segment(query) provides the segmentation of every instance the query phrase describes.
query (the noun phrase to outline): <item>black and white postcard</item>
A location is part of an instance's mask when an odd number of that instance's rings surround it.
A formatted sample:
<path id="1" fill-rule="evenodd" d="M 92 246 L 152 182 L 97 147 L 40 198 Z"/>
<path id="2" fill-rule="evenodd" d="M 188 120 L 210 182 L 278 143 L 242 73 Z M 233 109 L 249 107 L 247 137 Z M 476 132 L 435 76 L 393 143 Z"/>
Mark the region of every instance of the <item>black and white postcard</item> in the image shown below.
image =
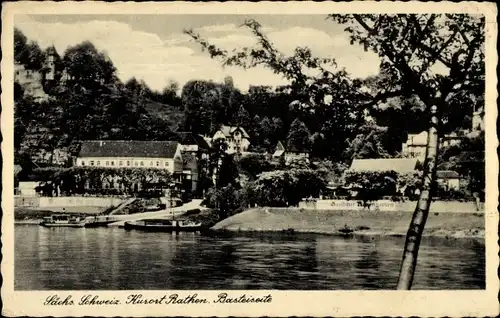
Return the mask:
<path id="1" fill-rule="evenodd" d="M 383 2 L 318 3 L 306 2 L 153 3 L 57 2 L 4 3 L 2 13 L 2 256 L 2 315 L 9 316 L 457 316 L 494 316 L 498 314 L 498 169 L 496 125 L 497 11 L 495 4 L 472 2 L 455 3 Z"/>

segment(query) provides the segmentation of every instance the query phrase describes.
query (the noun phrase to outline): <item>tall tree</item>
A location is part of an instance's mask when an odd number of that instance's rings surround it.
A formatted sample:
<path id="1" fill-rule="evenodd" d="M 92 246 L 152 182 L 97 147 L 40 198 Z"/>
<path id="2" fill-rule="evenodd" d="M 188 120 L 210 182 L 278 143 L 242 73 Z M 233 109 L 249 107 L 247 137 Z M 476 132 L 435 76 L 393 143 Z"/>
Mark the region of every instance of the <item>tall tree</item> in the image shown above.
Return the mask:
<path id="1" fill-rule="evenodd" d="M 381 69 L 390 74 L 389 81 L 375 93 L 371 105 L 386 97 L 416 95 L 424 105 L 429 118 L 427 147 L 421 193 L 408 230 L 397 289 L 410 289 L 412 285 L 420 243 L 429 211 L 432 193 L 435 187 L 436 163 L 439 144 L 439 138 L 442 134 L 443 120 L 453 116 L 456 106 L 464 104 L 459 102 L 460 98 L 469 98 L 473 95 L 480 96 L 484 95 L 484 26 L 485 22 L 483 17 L 463 14 L 383 15 L 339 15 L 329 15 L 335 21 L 345 25 L 353 43 L 357 43 L 377 53 L 381 58 Z M 434 72 L 436 64 L 446 69 L 445 75 Z"/>
<path id="2" fill-rule="evenodd" d="M 251 118 L 249 113 L 243 105 L 241 105 L 238 111 L 234 117 L 235 117 L 233 121 L 235 125 L 243 127 L 246 129 L 251 126 Z"/>
<path id="3" fill-rule="evenodd" d="M 117 80 L 116 75 L 116 69 L 109 57 L 104 52 L 99 52 L 91 42 L 86 41 L 66 49 L 63 60 L 66 71 L 70 79 L 76 82 L 86 89 L 94 89 L 100 85 L 115 84 Z"/>
<path id="4" fill-rule="evenodd" d="M 184 85 L 181 95 L 182 103 L 184 105 L 186 116 L 186 129 L 194 133 L 205 134 L 209 134 L 213 133 L 217 124 L 216 119 L 217 109 L 220 105 L 221 98 L 220 95 L 219 87 L 213 82 L 198 80 L 191 80 Z"/>
<path id="5" fill-rule="evenodd" d="M 303 152 L 308 152 L 310 149 L 310 141 L 311 137 L 310 133 L 308 129 L 304 123 L 298 119 L 297 119 L 291 124 L 287 139 L 287 149 L 292 149 L 296 151 Z"/>

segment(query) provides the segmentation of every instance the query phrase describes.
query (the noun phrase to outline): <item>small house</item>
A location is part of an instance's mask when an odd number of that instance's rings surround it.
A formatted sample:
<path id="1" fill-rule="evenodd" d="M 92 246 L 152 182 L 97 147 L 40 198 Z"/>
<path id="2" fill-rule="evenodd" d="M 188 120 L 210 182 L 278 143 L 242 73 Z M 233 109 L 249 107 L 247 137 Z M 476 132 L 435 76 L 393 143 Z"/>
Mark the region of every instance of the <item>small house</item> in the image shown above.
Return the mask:
<path id="1" fill-rule="evenodd" d="M 284 158 L 286 164 L 288 164 L 295 161 L 304 161 L 308 162 L 309 160 L 309 152 L 308 152 L 304 150 L 300 150 L 295 147 L 294 146 L 285 148 L 285 147 L 281 141 L 279 141 L 276 146 L 274 152 L 272 156 L 273 159 L 277 159 Z"/>
<path id="2" fill-rule="evenodd" d="M 250 138 L 248 134 L 245 129 L 239 126 L 227 126 L 223 125 L 213 136 L 212 140 L 220 139 L 224 139 L 226 142 L 228 147 L 226 151 L 229 154 L 246 152 L 250 145 Z"/>
<path id="3" fill-rule="evenodd" d="M 446 170 L 436 171 L 436 177 L 437 183 L 443 186 L 448 189 L 452 189 L 457 190 L 460 188 L 461 184 L 461 179 L 462 179 L 459 174 L 455 171 Z"/>

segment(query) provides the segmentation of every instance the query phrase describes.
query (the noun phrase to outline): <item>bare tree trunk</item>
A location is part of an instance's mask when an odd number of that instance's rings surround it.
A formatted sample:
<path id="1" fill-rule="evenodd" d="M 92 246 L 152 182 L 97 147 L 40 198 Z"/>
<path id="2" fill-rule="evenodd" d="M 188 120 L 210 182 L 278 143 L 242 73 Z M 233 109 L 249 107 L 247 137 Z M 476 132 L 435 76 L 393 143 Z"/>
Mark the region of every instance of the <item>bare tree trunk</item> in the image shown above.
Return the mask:
<path id="1" fill-rule="evenodd" d="M 437 156 L 439 145 L 439 138 L 438 131 L 439 119 L 436 106 L 432 106 L 430 112 L 430 123 L 428 131 L 426 154 L 424 165 L 423 180 L 419 199 L 408 230 L 401 264 L 397 289 L 402 290 L 407 290 L 411 289 L 415 271 L 419 249 L 425 225 L 429 212 L 436 174 Z"/>

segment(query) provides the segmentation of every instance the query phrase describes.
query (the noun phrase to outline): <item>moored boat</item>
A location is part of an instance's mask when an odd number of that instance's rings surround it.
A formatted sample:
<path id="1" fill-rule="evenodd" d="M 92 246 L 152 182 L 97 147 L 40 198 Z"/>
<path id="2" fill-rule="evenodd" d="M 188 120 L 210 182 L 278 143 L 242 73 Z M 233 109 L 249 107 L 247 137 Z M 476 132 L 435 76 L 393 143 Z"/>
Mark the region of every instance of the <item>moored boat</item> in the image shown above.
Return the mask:
<path id="1" fill-rule="evenodd" d="M 144 220 L 130 221 L 126 221 L 123 227 L 127 230 L 140 230 L 144 231 L 165 232 L 175 232 L 200 231 L 202 227 L 201 223 L 184 220 L 178 220 L 156 219 L 142 219 Z"/>
<path id="2" fill-rule="evenodd" d="M 81 228 L 85 226 L 86 220 L 81 218 L 78 216 L 74 216 L 67 214 L 55 214 L 48 217 L 44 217 L 41 223 L 40 224 L 41 226 L 50 227 L 70 227 Z"/>

